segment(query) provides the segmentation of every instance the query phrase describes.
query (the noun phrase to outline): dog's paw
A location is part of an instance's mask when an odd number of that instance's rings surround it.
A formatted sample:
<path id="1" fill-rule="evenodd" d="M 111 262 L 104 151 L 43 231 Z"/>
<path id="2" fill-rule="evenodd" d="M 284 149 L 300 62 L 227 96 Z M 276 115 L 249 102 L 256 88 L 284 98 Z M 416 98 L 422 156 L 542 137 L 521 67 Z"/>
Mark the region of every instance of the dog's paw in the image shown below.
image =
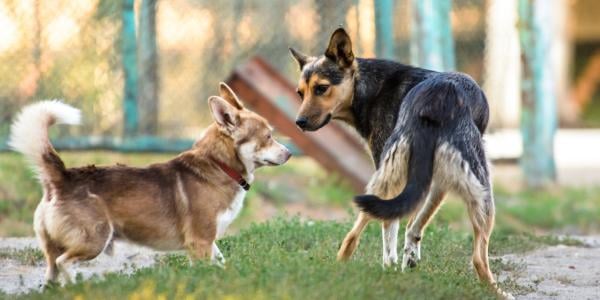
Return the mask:
<path id="1" fill-rule="evenodd" d="M 420 257 L 418 249 L 412 248 L 405 248 L 404 251 L 402 263 L 402 271 L 406 270 L 407 267 L 411 268 L 415 268 L 417 266 L 418 262 L 420 259 Z"/>
<path id="2" fill-rule="evenodd" d="M 224 261 L 214 261 L 213 260 L 212 265 L 222 269 L 226 269 L 226 266 Z"/>
<path id="3" fill-rule="evenodd" d="M 211 263 L 216 266 L 221 268 L 225 269 L 225 267 L 226 261 L 224 257 L 221 253 L 218 253 L 211 259 Z"/>
<path id="4" fill-rule="evenodd" d="M 384 257 L 383 264 L 383 268 L 385 269 L 389 269 L 395 271 L 399 270 L 399 265 L 398 258 L 396 257 Z"/>
<path id="5" fill-rule="evenodd" d="M 493 285 L 496 291 L 496 293 L 500 299 L 509 300 L 515 300 L 515 297 L 511 294 L 501 289 L 498 285 L 494 283 Z"/>

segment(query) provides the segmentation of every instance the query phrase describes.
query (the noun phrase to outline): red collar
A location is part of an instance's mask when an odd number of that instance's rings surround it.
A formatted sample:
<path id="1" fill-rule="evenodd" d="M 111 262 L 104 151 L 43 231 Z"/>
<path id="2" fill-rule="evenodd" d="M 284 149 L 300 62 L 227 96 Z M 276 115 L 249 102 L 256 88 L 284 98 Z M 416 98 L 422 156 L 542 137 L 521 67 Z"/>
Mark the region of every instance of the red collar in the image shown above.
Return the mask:
<path id="1" fill-rule="evenodd" d="M 248 191 L 251 187 L 249 183 L 242 177 L 242 175 L 235 170 L 224 163 L 215 158 L 211 158 L 211 160 L 217 164 L 223 172 L 224 172 L 231 178 L 239 184 L 244 190 Z"/>

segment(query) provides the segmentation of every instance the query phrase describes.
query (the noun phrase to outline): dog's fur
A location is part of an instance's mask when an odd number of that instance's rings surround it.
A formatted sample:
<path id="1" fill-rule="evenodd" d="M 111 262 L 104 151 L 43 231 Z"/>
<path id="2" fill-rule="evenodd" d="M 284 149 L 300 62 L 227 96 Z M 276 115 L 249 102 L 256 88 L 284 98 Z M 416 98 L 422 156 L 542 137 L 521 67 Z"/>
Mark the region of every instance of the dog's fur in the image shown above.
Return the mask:
<path id="1" fill-rule="evenodd" d="M 62 273 L 66 280 L 70 280 L 65 267 L 72 262 L 93 259 L 103 251 L 110 252 L 114 238 L 119 238 L 161 250 L 187 249 L 193 259 L 210 258 L 214 263 L 223 264 L 224 259 L 215 242 L 219 238 L 241 209 L 246 191 L 219 166 L 219 162 L 227 165 L 251 183 L 254 170 L 260 166 L 283 164 L 290 156 L 290 152 L 271 137 L 272 128 L 265 119 L 246 109 L 232 91 L 223 82 L 220 87 L 220 96 L 209 97 L 209 106 L 215 121 L 192 148 L 166 163 L 154 164 L 142 169 L 120 165 L 105 167 L 91 166 L 67 169 L 48 139 L 48 127 L 55 123 L 78 124 L 80 119 L 79 111 L 59 101 L 42 101 L 26 107 L 13 124 L 10 145 L 17 151 L 23 153 L 33 166 L 43 187 L 43 197 L 35 212 L 34 228 L 47 262 L 46 281 L 54 281 Z"/>
<path id="2" fill-rule="evenodd" d="M 473 264 L 480 279 L 491 284 L 496 284 L 488 264 L 488 243 L 494 222 L 494 204 L 488 164 L 484 153 L 482 137 L 488 122 L 488 105 L 484 94 L 475 81 L 465 74 L 436 72 L 385 60 L 354 58 L 350 36 L 341 28 L 333 33 L 323 56 L 308 56 L 289 48 L 301 71 L 297 92 L 303 100 L 296 122 L 302 130 L 317 130 L 333 119 L 341 120 L 353 126 L 367 143 L 377 170 L 367 186 L 367 195 L 355 197 L 355 201 L 362 211 L 353 227 L 344 240 L 338 253 L 338 259 L 347 260 L 356 248 L 362 231 L 372 217 L 383 220 L 383 262 L 385 266 L 397 264 L 397 237 L 399 217 L 410 216 L 406 233 L 402 267 L 415 266 L 420 257 L 420 243 L 426 226 L 442 202 L 447 191 L 455 191 L 465 199 L 475 234 L 474 243 Z"/>

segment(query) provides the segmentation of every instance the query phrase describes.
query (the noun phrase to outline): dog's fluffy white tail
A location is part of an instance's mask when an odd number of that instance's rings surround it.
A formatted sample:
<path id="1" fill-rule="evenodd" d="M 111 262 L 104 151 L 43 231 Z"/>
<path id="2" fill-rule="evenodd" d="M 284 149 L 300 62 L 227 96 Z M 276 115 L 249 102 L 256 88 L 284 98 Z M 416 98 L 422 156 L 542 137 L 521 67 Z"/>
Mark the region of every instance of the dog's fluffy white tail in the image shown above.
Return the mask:
<path id="1" fill-rule="evenodd" d="M 9 146 L 16 151 L 24 154 L 27 159 L 31 161 L 35 170 L 42 176 L 44 163 L 43 157 L 44 153 L 54 153 L 54 149 L 50 143 L 48 135 L 48 128 L 55 123 L 71 124 L 75 125 L 80 123 L 81 119 L 81 114 L 79 110 L 58 100 L 45 100 L 26 106 L 15 118 L 11 127 L 11 133 L 9 141 Z"/>

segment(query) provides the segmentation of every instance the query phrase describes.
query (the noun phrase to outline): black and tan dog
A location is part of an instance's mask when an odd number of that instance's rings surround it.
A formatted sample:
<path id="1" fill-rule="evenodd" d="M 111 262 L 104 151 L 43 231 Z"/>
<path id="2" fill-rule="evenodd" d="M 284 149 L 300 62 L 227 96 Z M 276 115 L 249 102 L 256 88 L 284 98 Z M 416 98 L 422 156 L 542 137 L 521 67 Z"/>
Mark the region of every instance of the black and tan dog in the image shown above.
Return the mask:
<path id="1" fill-rule="evenodd" d="M 362 210 L 352 230 L 347 234 L 338 253 L 338 259 L 347 260 L 357 247 L 361 232 L 372 217 L 383 220 L 383 263 L 387 266 L 397 263 L 397 236 L 400 217 L 411 216 L 406 232 L 402 268 L 415 265 L 420 258 L 420 243 L 426 226 L 442 202 L 447 192 L 451 190 L 461 195 L 467 205 L 475 236 L 474 241 L 473 264 L 480 279 L 495 286 L 495 281 L 488 264 L 488 244 L 494 221 L 494 204 L 488 164 L 483 148 L 482 135 L 488 123 L 488 105 L 484 93 L 469 76 L 459 73 L 443 73 L 414 67 L 386 60 L 357 58 L 353 55 L 351 40 L 345 30 L 340 28 L 333 33 L 323 56 L 308 56 L 290 48 L 291 53 L 300 66 L 301 74 L 297 90 L 303 100 L 296 122 L 300 129 L 314 131 L 324 126 L 332 119 L 338 119 L 352 125 L 367 143 L 377 169 L 367 187 L 367 195 L 355 197 L 355 202 Z"/>

